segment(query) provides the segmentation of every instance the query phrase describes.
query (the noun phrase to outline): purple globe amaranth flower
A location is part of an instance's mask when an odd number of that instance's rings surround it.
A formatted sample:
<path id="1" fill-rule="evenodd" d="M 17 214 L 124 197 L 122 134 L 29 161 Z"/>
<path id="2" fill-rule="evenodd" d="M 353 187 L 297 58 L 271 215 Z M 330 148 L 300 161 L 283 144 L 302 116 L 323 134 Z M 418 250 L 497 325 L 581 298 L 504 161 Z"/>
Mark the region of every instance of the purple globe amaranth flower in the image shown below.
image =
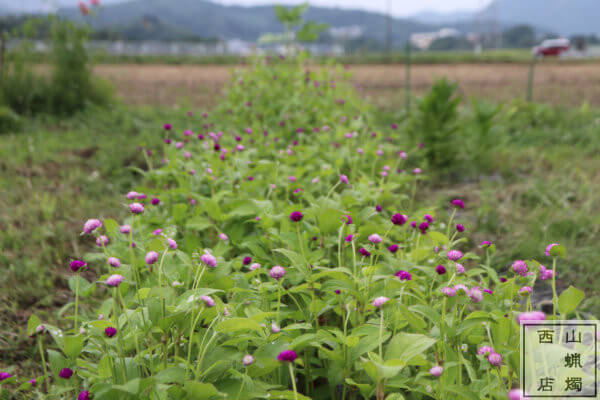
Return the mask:
<path id="1" fill-rule="evenodd" d="M 334 289 L 334 293 L 338 295 L 341 294 L 341 290 L 340 289 L 336 289 L 335 291 Z"/>
<path id="2" fill-rule="evenodd" d="M 247 367 L 253 364 L 255 360 L 253 356 L 251 355 L 245 355 L 242 359 L 242 365 L 243 363 L 244 367 Z"/>
<path id="3" fill-rule="evenodd" d="M 120 228 L 120 232 L 124 234 L 129 234 L 131 231 L 131 226 L 129 225 L 122 225 Z"/>
<path id="4" fill-rule="evenodd" d="M 344 220 L 345 220 L 346 224 L 349 225 L 353 224 L 353 220 L 351 216 L 349 215 L 343 215 L 345 216 L 341 219 Z"/>
<path id="5" fill-rule="evenodd" d="M 546 319 L 546 315 L 543 312 L 539 311 L 534 311 L 530 312 L 526 312 L 520 313 L 518 317 L 517 318 L 518 323 L 521 324 L 525 322 L 526 321 L 542 321 Z"/>
<path id="6" fill-rule="evenodd" d="M 382 296 L 374 299 L 372 303 L 374 307 L 379 308 L 380 308 L 391 299 L 387 298 L 389 297 Z"/>
<path id="7" fill-rule="evenodd" d="M 217 267 L 217 261 L 215 257 L 212 254 L 206 253 L 201 256 L 201 261 L 207 266 L 213 268 Z"/>
<path id="8" fill-rule="evenodd" d="M 349 180 L 347 176 L 343 174 L 341 175 L 340 176 L 340 181 L 345 184 L 348 184 L 349 182 Z"/>
<path id="9" fill-rule="evenodd" d="M 172 125 L 169 123 L 165 123 L 163 127 L 165 129 L 163 130 L 170 131 L 172 129 Z"/>
<path id="10" fill-rule="evenodd" d="M 430 374 L 437 378 L 441 376 L 443 372 L 443 367 L 438 365 L 433 367 L 429 370 Z"/>
<path id="11" fill-rule="evenodd" d="M 68 380 L 69 379 L 73 376 L 73 370 L 69 368 L 64 368 L 59 371 L 59 376 L 60 378 Z"/>
<path id="12" fill-rule="evenodd" d="M 135 214 L 139 214 L 143 213 L 144 209 L 144 207 L 141 203 L 137 203 L 137 202 L 129 205 L 130 211 Z"/>
<path id="13" fill-rule="evenodd" d="M 270 276 L 275 279 L 278 280 L 284 277 L 286 273 L 285 269 L 283 267 L 279 266 L 275 266 L 271 268 L 270 272 Z"/>
<path id="14" fill-rule="evenodd" d="M 0 382 L 8 379 L 12 377 L 12 375 L 10 373 L 6 372 L 0 372 Z"/>
<path id="15" fill-rule="evenodd" d="M 109 257 L 108 260 L 108 264 L 112 267 L 113 267 L 117 268 L 121 266 L 121 263 L 119 259 L 115 257 Z"/>
<path id="16" fill-rule="evenodd" d="M 468 294 L 469 292 L 469 290 L 467 286 L 463 284 L 457 284 L 454 286 L 454 290 L 455 288 L 457 294 Z"/>
<path id="17" fill-rule="evenodd" d="M 477 354 L 479 355 L 486 356 L 494 352 L 492 348 L 489 346 L 483 346 L 479 348 Z"/>
<path id="18" fill-rule="evenodd" d="M 513 262 L 512 267 L 513 271 L 517 274 L 521 275 L 522 276 L 527 276 L 528 272 L 528 267 L 526 263 L 522 260 L 517 260 Z"/>
<path id="19" fill-rule="evenodd" d="M 503 283 L 508 281 L 507 278 L 503 277 L 500 277 L 500 282 L 501 282 Z"/>
<path id="20" fill-rule="evenodd" d="M 376 205 L 376 206 L 375 208 L 377 212 L 381 212 L 382 210 L 382 209 L 381 205 Z"/>
<path id="21" fill-rule="evenodd" d="M 468 295 L 474 303 L 478 303 L 482 301 L 483 299 L 483 293 L 479 288 L 475 287 L 473 288 L 471 288 Z"/>
<path id="22" fill-rule="evenodd" d="M 374 244 L 378 244 L 382 242 L 384 240 L 377 234 L 371 234 L 368 238 L 368 240 Z"/>
<path id="23" fill-rule="evenodd" d="M 87 263 L 81 260 L 72 260 L 69 265 L 70 269 L 74 272 L 78 272 L 80 270 L 85 267 L 87 267 Z"/>
<path id="24" fill-rule="evenodd" d="M 557 243 L 552 243 L 547 246 L 545 250 L 545 255 L 547 256 L 551 256 L 552 254 L 552 250 L 555 246 L 559 246 L 559 244 Z"/>
<path id="25" fill-rule="evenodd" d="M 156 263 L 159 257 L 159 253 L 155 251 L 151 251 L 147 253 L 145 257 L 145 262 L 149 265 Z"/>
<path id="26" fill-rule="evenodd" d="M 509 400 L 522 400 L 523 398 L 523 393 L 521 389 L 513 389 L 509 391 L 508 396 Z"/>
<path id="27" fill-rule="evenodd" d="M 162 234 L 163 231 L 162 228 L 157 228 L 159 229 L 156 229 L 151 233 L 156 236 Z"/>
<path id="28" fill-rule="evenodd" d="M 426 234 L 426 233 L 429 228 L 429 223 L 427 222 L 423 222 L 419 224 L 418 228 L 421 232 L 422 234 Z"/>
<path id="29" fill-rule="evenodd" d="M 388 251 L 390 251 L 392 253 L 396 253 L 398 251 L 399 247 L 397 244 L 393 244 L 388 247 Z"/>
<path id="30" fill-rule="evenodd" d="M 37 385 L 37 381 L 34 377 L 32 380 L 31 378 L 28 382 L 33 386 L 31 387 L 36 387 Z"/>
<path id="31" fill-rule="evenodd" d="M 485 240 L 487 241 L 483 241 L 480 243 L 480 247 L 487 248 L 491 246 L 493 242 Z"/>
<path id="32" fill-rule="evenodd" d="M 298 222 L 302 220 L 304 215 L 299 211 L 295 211 L 291 213 L 289 217 L 291 221 Z"/>
<path id="33" fill-rule="evenodd" d="M 77 400 L 91 400 L 91 393 L 88 391 L 83 391 L 81 392 L 80 392 L 77 398 Z"/>
<path id="34" fill-rule="evenodd" d="M 206 306 L 210 308 L 215 306 L 215 301 L 209 296 L 203 295 L 202 297 L 201 295 L 201 299 L 205 304 Z"/>
<path id="35" fill-rule="evenodd" d="M 446 273 L 447 271 L 446 267 L 442 265 L 437 265 L 436 268 L 436 273 L 437 271 L 438 275 L 442 275 Z"/>
<path id="36" fill-rule="evenodd" d="M 459 208 L 464 209 L 465 207 L 464 201 L 460 199 L 456 199 L 452 200 L 451 204 Z"/>
<path id="37" fill-rule="evenodd" d="M 153 197 L 151 200 L 151 204 L 154 205 L 158 205 L 160 203 L 160 199 L 156 197 Z"/>
<path id="38" fill-rule="evenodd" d="M 229 240 L 228 236 L 224 233 L 219 233 L 218 236 L 219 239 L 223 241 L 227 241 Z"/>
<path id="39" fill-rule="evenodd" d="M 138 200 L 143 200 L 147 199 L 148 196 L 146 194 L 140 193 L 139 193 L 137 197 Z"/>
<path id="40" fill-rule="evenodd" d="M 105 247 L 108 245 L 110 241 L 108 237 L 104 235 L 100 235 L 97 239 L 96 237 L 96 245 L 99 247 Z"/>
<path id="41" fill-rule="evenodd" d="M 457 232 L 464 232 L 466 230 L 465 226 L 459 223 L 460 224 L 456 224 L 456 228 Z"/>
<path id="42" fill-rule="evenodd" d="M 399 213 L 397 213 L 391 216 L 391 222 L 395 225 L 403 225 L 407 222 L 408 218 L 407 216 Z"/>
<path id="43" fill-rule="evenodd" d="M 362 246 L 359 250 L 359 253 L 363 256 L 367 257 L 371 255 L 371 252 L 370 252 L 366 249 L 363 247 Z"/>
<path id="44" fill-rule="evenodd" d="M 452 297 L 456 296 L 456 290 L 453 288 L 449 287 L 445 287 L 441 289 L 441 291 L 444 295 L 448 297 Z"/>
<path id="45" fill-rule="evenodd" d="M 117 287 L 121 284 L 124 279 L 123 275 L 115 274 L 110 276 L 106 279 L 106 284 L 109 286 L 113 287 Z"/>
<path id="46" fill-rule="evenodd" d="M 463 257 L 463 253 L 461 251 L 457 250 L 451 250 L 447 252 L 447 258 L 453 261 L 457 261 Z"/>
<path id="47" fill-rule="evenodd" d="M 277 359 L 281 362 L 294 362 L 298 357 L 297 353 L 295 351 L 291 350 L 284 350 L 278 355 Z"/>
<path id="48" fill-rule="evenodd" d="M 528 296 L 532 294 L 533 288 L 529 286 L 524 286 L 519 290 L 519 294 L 523 296 Z"/>
<path id="49" fill-rule="evenodd" d="M 243 258 L 243 265 L 245 266 L 251 264 L 252 260 L 252 258 L 248 256 L 247 256 Z"/>
<path id="50" fill-rule="evenodd" d="M 433 216 L 429 214 L 425 214 L 424 217 L 425 221 L 426 221 L 431 224 L 432 222 L 433 224 L 434 220 Z"/>
<path id="51" fill-rule="evenodd" d="M 412 275 L 408 272 L 403 270 L 399 270 L 395 275 L 396 276 L 402 281 L 407 280 L 412 280 Z"/>
<path id="52" fill-rule="evenodd" d="M 554 271 L 550 269 L 547 269 L 545 266 L 541 265 L 540 266 L 540 279 L 543 280 L 547 280 L 552 279 L 553 275 L 554 275 Z"/>
<path id="53" fill-rule="evenodd" d="M 102 226 L 102 222 L 100 220 L 96 219 L 88 219 L 84 224 L 83 229 L 84 233 L 89 234 L 96 230 L 97 229 Z"/>
<path id="54" fill-rule="evenodd" d="M 415 221 L 411 221 L 410 226 L 411 224 L 411 227 L 416 229 L 417 227 L 417 222 Z"/>
<path id="55" fill-rule="evenodd" d="M 493 352 L 487 357 L 487 358 L 490 364 L 497 367 L 501 366 L 503 361 L 502 357 L 500 354 Z"/>
<path id="56" fill-rule="evenodd" d="M 345 241 L 347 242 L 351 242 L 353 240 L 354 236 L 353 234 L 349 234 L 349 235 L 345 237 Z"/>
<path id="57" fill-rule="evenodd" d="M 114 327 L 110 326 L 106 328 L 105 331 L 104 330 L 106 336 L 110 338 L 114 337 L 117 333 L 117 329 Z"/>

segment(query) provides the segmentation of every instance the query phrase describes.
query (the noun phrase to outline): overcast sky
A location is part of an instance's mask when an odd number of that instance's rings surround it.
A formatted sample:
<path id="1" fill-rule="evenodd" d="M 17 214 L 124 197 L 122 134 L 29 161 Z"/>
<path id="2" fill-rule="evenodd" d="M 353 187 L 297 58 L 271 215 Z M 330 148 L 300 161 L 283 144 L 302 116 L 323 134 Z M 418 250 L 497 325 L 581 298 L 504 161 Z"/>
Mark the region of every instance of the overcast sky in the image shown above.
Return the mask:
<path id="1" fill-rule="evenodd" d="M 416 1 L 412 0 L 389 0 L 392 5 L 392 13 L 397 16 L 403 16 L 412 15 L 424 11 L 448 12 L 457 11 L 474 10 L 482 8 L 491 2 L 491 0 L 420 0 Z M 310 0 L 310 5 L 350 8 L 358 8 L 381 12 L 386 10 L 388 0 Z M 278 3 L 283 4 L 299 4 L 305 2 L 303 0 L 212 0 L 224 4 L 246 5 L 269 4 Z"/>

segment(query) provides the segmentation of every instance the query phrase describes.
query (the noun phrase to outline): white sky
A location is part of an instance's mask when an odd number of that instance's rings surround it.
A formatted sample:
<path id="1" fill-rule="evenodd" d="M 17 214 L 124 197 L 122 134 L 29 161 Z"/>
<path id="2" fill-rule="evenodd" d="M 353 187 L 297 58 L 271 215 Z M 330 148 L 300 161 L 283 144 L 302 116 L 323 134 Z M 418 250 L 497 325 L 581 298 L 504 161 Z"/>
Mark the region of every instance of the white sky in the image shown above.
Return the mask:
<path id="1" fill-rule="evenodd" d="M 390 0 L 310 0 L 311 5 L 348 8 L 363 9 L 374 11 L 383 12 L 387 9 L 387 2 L 391 1 L 392 13 L 397 16 L 409 16 L 424 11 L 446 12 L 472 10 L 481 9 L 492 1 L 490 0 Z M 304 2 L 304 0 L 211 0 L 219 3 L 231 5 L 260 5 L 277 3 L 282 4 L 299 4 Z"/>

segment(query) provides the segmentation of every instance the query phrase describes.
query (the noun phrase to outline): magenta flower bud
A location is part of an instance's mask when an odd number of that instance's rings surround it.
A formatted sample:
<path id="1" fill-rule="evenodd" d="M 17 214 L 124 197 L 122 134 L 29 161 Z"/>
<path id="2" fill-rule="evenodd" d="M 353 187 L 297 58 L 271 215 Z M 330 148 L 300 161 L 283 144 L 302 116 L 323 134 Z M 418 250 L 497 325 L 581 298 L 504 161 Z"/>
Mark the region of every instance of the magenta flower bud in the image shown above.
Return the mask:
<path id="1" fill-rule="evenodd" d="M 483 241 L 480 243 L 480 247 L 487 248 L 491 246 L 492 244 L 492 242 L 490 241 Z"/>
<path id="2" fill-rule="evenodd" d="M 545 250 L 545 255 L 547 256 L 551 256 L 551 254 L 552 248 L 559 245 L 558 243 L 552 243 L 547 246 Z"/>
<path id="3" fill-rule="evenodd" d="M 87 266 L 87 263 L 81 260 L 72 260 L 69 265 L 70 269 L 74 272 L 79 272 L 79 270 Z"/>
<path id="4" fill-rule="evenodd" d="M 165 123 L 163 127 L 165 129 L 163 130 L 170 131 L 172 129 L 172 125 L 169 123 Z"/>
<path id="5" fill-rule="evenodd" d="M 70 379 L 73 375 L 73 370 L 69 368 L 62 368 L 59 373 L 59 377 L 66 380 Z"/>
<path id="6" fill-rule="evenodd" d="M 83 391 L 81 392 L 80 392 L 77 398 L 77 400 L 91 400 L 91 393 L 88 391 Z"/>
<path id="7" fill-rule="evenodd" d="M 403 270 L 399 270 L 395 275 L 396 276 L 402 281 L 407 280 L 412 280 L 412 275 L 408 272 Z"/>
<path id="8" fill-rule="evenodd" d="M 389 298 L 382 296 L 374 299 L 372 304 L 373 304 L 374 307 L 379 308 L 380 308 L 386 303 L 390 300 Z"/>
<path id="9" fill-rule="evenodd" d="M 12 377 L 12 375 L 10 373 L 6 372 L 0 372 L 0 382 L 8 379 Z"/>
<path id="10" fill-rule="evenodd" d="M 534 311 L 532 312 L 526 312 L 520 313 L 518 317 L 517 318 L 518 323 L 521 324 L 526 321 L 542 321 L 546 319 L 546 315 L 543 312 L 539 311 Z"/>
<path id="11" fill-rule="evenodd" d="M 430 374 L 437 378 L 441 376 L 443 372 L 443 367 L 438 365 L 433 367 L 429 370 Z"/>
<path id="12" fill-rule="evenodd" d="M 545 266 L 541 265 L 540 266 L 540 279 L 543 280 L 548 280 L 553 278 L 554 273 L 551 269 L 547 269 Z"/>
<path id="13" fill-rule="evenodd" d="M 106 284 L 109 286 L 113 287 L 117 287 L 121 284 L 124 279 L 125 278 L 121 275 L 115 274 L 110 276 L 109 276 L 106 281 Z"/>
<path id="14" fill-rule="evenodd" d="M 278 280 L 284 277 L 286 273 L 285 269 L 283 267 L 279 266 L 274 266 L 270 271 L 270 276 L 275 279 Z"/>
<path id="15" fill-rule="evenodd" d="M 252 263 L 254 264 L 250 265 L 249 269 L 252 271 L 253 271 L 260 268 L 262 266 L 258 263 Z"/>
<path id="16" fill-rule="evenodd" d="M 219 233 L 218 236 L 219 239 L 223 241 L 227 241 L 229 240 L 228 236 L 224 233 Z"/>
<path id="17" fill-rule="evenodd" d="M 408 218 L 407 216 L 399 213 L 397 213 L 391 216 L 391 222 L 395 225 L 403 225 L 407 222 Z"/>
<path id="18" fill-rule="evenodd" d="M 172 238 L 167 238 L 168 245 L 169 249 L 174 250 L 175 250 L 179 247 L 178 246 L 175 240 L 171 239 Z"/>
<path id="19" fill-rule="evenodd" d="M 143 200 L 147 199 L 148 196 L 142 193 L 139 193 L 137 197 L 138 200 Z"/>
<path id="20" fill-rule="evenodd" d="M 344 215 L 342 218 L 342 220 L 345 220 L 346 224 L 349 225 L 353 224 L 353 220 L 351 216 L 349 215 Z"/>
<path id="21" fill-rule="evenodd" d="M 31 379 L 30 378 L 29 383 L 33 386 L 31 387 L 35 387 L 37 386 L 37 382 L 35 378 Z"/>
<path id="22" fill-rule="evenodd" d="M 106 247 L 109 243 L 109 238 L 103 234 L 96 239 L 96 243 L 98 247 Z"/>
<path id="23" fill-rule="evenodd" d="M 429 223 L 427 222 L 423 222 L 419 224 L 418 228 L 421 232 L 422 234 L 426 234 L 427 231 L 429 227 Z"/>
<path id="24" fill-rule="evenodd" d="M 397 244 L 393 244 L 388 247 L 388 251 L 390 251 L 392 253 L 396 253 L 398 251 L 399 247 Z"/>
<path id="25" fill-rule="evenodd" d="M 179 149 L 183 148 L 184 144 L 183 142 L 177 142 L 175 146 L 177 148 L 175 149 Z"/>
<path id="26" fill-rule="evenodd" d="M 479 288 L 475 287 L 470 290 L 468 295 L 474 303 L 478 303 L 482 301 L 483 299 L 483 293 Z"/>
<path id="27" fill-rule="evenodd" d="M 465 273 L 465 269 L 463 265 L 458 263 L 456 263 L 456 273 L 460 275 Z"/>
<path id="28" fill-rule="evenodd" d="M 441 291 L 444 295 L 448 297 L 452 297 L 456 296 L 456 290 L 450 287 L 445 287 L 441 289 Z"/>
<path id="29" fill-rule="evenodd" d="M 368 250 L 363 247 L 362 246 L 359 250 L 359 252 L 362 256 L 367 257 L 371 255 L 371 254 Z"/>
<path id="30" fill-rule="evenodd" d="M 453 261 L 457 261 L 463 257 L 463 253 L 461 251 L 457 250 L 451 250 L 447 252 L 447 258 Z"/>
<path id="31" fill-rule="evenodd" d="M 490 364 L 497 367 L 501 366 L 503 360 L 501 355 L 497 353 L 493 352 L 487 357 L 487 358 Z"/>
<path id="32" fill-rule="evenodd" d="M 513 389 L 509 391 L 508 396 L 509 400 L 522 400 L 523 398 L 523 394 L 522 390 L 518 389 Z"/>
<path id="33" fill-rule="evenodd" d="M 206 253 L 201 256 L 201 261 L 207 266 L 213 268 L 217 267 L 217 262 L 216 258 L 212 255 L 208 253 Z"/>
<path id="34" fill-rule="evenodd" d="M 517 260 L 513 262 L 512 267 L 513 271 L 517 274 L 521 275 L 522 276 L 527 276 L 528 272 L 528 267 L 526 263 L 521 260 Z"/>
<path id="35" fill-rule="evenodd" d="M 377 244 L 382 242 L 384 240 L 377 234 L 371 234 L 368 238 L 368 240 L 374 244 Z"/>
<path id="36" fill-rule="evenodd" d="M 147 253 L 145 257 L 145 262 L 149 265 L 156 263 L 159 257 L 159 256 L 158 252 L 154 251 L 151 251 Z"/>
<path id="37" fill-rule="evenodd" d="M 354 236 L 353 234 L 349 234 L 349 235 L 345 237 L 345 241 L 347 242 L 351 242 L 353 240 Z"/>
<path id="38" fill-rule="evenodd" d="M 460 199 L 456 199 L 452 200 L 451 204 L 458 208 L 464 209 L 465 207 L 464 201 Z"/>
<path id="39" fill-rule="evenodd" d="M 424 217 L 424 218 L 427 222 L 431 224 L 432 222 L 433 224 L 434 220 L 433 216 L 429 214 L 425 214 Z"/>
<path id="40" fill-rule="evenodd" d="M 284 350 L 277 357 L 280 362 L 294 362 L 297 358 L 298 356 L 296 352 L 292 350 Z"/>
<path id="41" fill-rule="evenodd" d="M 98 228 L 102 226 L 102 222 L 100 220 L 96 219 L 88 219 L 84 224 L 83 229 L 84 233 L 90 234 Z"/>
<path id="42" fill-rule="evenodd" d="M 242 365 L 243 363 L 244 367 L 247 367 L 253 364 L 255 360 L 253 356 L 251 355 L 245 355 L 242 360 Z"/>
<path id="43" fill-rule="evenodd" d="M 244 256 L 243 262 L 242 260 L 244 266 L 248 265 L 252 262 L 252 258 L 248 256 L 246 256 L 245 258 Z"/>
<path id="44" fill-rule="evenodd" d="M 348 184 L 349 182 L 349 180 L 347 176 L 343 174 L 341 175 L 340 176 L 340 181 L 345 184 Z"/>
<path id="45" fill-rule="evenodd" d="M 479 355 L 486 356 L 492 353 L 493 351 L 493 349 L 489 346 L 481 346 L 483 347 L 479 348 L 477 354 Z"/>
<path id="46" fill-rule="evenodd" d="M 152 232 L 154 236 L 155 235 L 156 237 L 156 235 L 160 235 L 161 234 L 163 230 L 160 228 L 157 229 Z"/>
<path id="47" fill-rule="evenodd" d="M 382 209 L 381 205 L 376 205 L 375 210 L 376 208 L 376 212 L 381 212 L 382 210 Z"/>
<path id="48" fill-rule="evenodd" d="M 153 197 L 151 200 L 151 204 L 154 205 L 158 205 L 160 203 L 160 199 L 156 197 Z"/>
<path id="49" fill-rule="evenodd" d="M 414 169 L 413 170 L 413 174 L 418 175 L 422 173 L 422 170 L 420 168 L 416 168 Z"/>
<path id="50" fill-rule="evenodd" d="M 124 234 L 129 234 L 131 231 L 131 226 L 129 225 L 122 225 L 120 228 L 120 232 Z"/>
<path id="51" fill-rule="evenodd" d="M 447 271 L 445 267 L 446 266 L 441 265 L 437 265 L 436 268 L 436 273 L 437 271 L 438 275 L 442 275 L 446 273 Z"/>
<path id="52" fill-rule="evenodd" d="M 131 191 L 127 193 L 126 196 L 127 199 L 132 200 L 136 199 L 138 196 L 140 194 L 134 191 Z"/>
<path id="53" fill-rule="evenodd" d="M 532 293 L 533 289 L 532 287 L 528 286 L 524 286 L 519 290 L 519 294 L 522 296 L 528 296 Z"/>
<path id="54" fill-rule="evenodd" d="M 289 219 L 295 222 L 298 222 L 302 220 L 303 218 L 303 214 L 299 211 L 295 211 L 291 213 L 289 218 L 291 218 Z"/>
<path id="55" fill-rule="evenodd" d="M 136 202 L 129 205 L 130 211 L 135 214 L 141 214 L 144 210 L 144 206 L 141 204 Z"/>
<path id="56" fill-rule="evenodd" d="M 117 268 L 121 266 L 121 263 L 119 259 L 115 257 L 109 257 L 108 260 L 108 264 L 112 267 Z"/>
<path id="57" fill-rule="evenodd" d="M 201 299 L 205 304 L 206 306 L 210 308 L 215 306 L 215 301 L 209 296 L 203 295 L 202 297 L 201 295 Z"/>
<path id="58" fill-rule="evenodd" d="M 104 332 L 107 337 L 110 338 L 114 337 L 117 333 L 117 329 L 113 327 L 107 327 Z"/>
<path id="59" fill-rule="evenodd" d="M 456 228 L 457 232 L 464 232 L 466 228 L 465 227 L 465 226 L 459 223 L 460 224 L 456 224 Z"/>

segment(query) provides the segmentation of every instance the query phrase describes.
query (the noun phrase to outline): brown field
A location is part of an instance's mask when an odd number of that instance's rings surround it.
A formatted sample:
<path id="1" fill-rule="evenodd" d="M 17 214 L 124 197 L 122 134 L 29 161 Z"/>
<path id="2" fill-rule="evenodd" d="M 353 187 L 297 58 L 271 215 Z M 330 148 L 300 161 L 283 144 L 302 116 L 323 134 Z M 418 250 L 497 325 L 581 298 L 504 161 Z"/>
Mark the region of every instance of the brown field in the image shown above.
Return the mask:
<path id="1" fill-rule="evenodd" d="M 231 66 L 215 65 L 98 65 L 95 73 L 108 79 L 114 83 L 120 96 L 129 104 L 141 104 L 174 106 L 182 100 L 197 106 L 206 106 L 214 103 L 222 87 L 229 78 Z M 417 94 L 424 92 L 436 78 L 445 76 L 449 79 L 458 82 L 462 95 L 499 101 L 525 97 L 529 68 L 526 64 L 455 64 L 451 65 L 416 65 L 412 67 L 412 86 Z M 600 64 L 570 64 L 542 64 L 537 66 L 535 71 L 534 100 L 555 105 L 576 106 L 586 102 L 596 106 L 600 106 Z M 355 82 L 363 88 L 365 93 L 374 103 L 388 108 L 401 106 L 404 98 L 404 81 L 405 71 L 403 65 L 357 65 L 351 67 Z"/>

